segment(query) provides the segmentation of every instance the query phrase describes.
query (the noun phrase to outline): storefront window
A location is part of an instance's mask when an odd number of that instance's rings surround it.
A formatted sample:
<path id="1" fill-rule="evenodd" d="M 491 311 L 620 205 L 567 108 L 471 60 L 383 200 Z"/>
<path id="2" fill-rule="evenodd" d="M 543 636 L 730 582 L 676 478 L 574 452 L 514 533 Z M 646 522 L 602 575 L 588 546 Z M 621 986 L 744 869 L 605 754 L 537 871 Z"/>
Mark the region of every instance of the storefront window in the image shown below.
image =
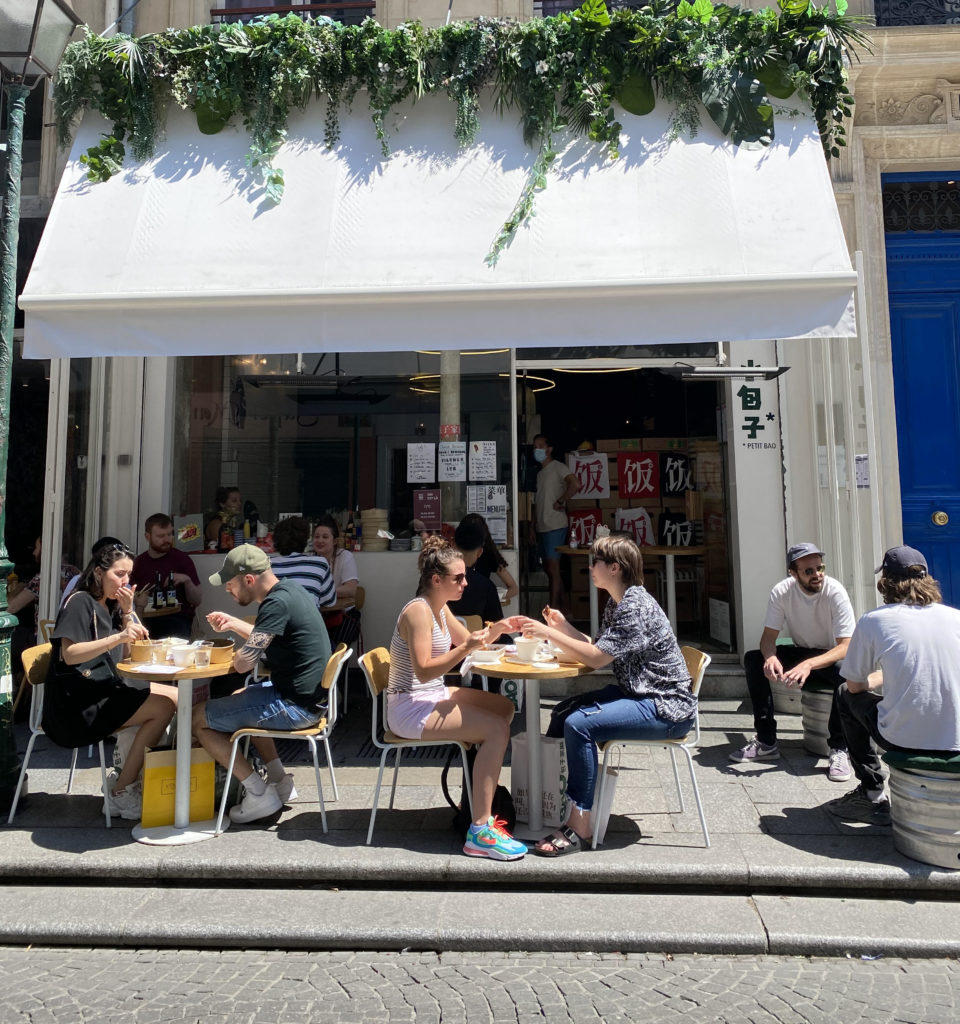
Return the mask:
<path id="1" fill-rule="evenodd" d="M 173 489 L 174 509 L 181 515 L 213 512 L 218 487 L 238 488 L 248 515 L 253 509 L 267 527 L 288 512 L 313 518 L 332 513 L 345 527 L 351 513 L 358 509 L 385 509 L 387 530 L 396 535 L 410 534 L 415 518 L 439 530 L 442 523 L 455 525 L 469 509 L 491 507 L 501 540 L 507 542 L 511 449 L 508 351 L 482 353 L 428 352 L 337 354 L 324 353 L 186 358 L 179 359 Z M 364 548 L 377 549 L 373 537 L 364 537 Z"/>

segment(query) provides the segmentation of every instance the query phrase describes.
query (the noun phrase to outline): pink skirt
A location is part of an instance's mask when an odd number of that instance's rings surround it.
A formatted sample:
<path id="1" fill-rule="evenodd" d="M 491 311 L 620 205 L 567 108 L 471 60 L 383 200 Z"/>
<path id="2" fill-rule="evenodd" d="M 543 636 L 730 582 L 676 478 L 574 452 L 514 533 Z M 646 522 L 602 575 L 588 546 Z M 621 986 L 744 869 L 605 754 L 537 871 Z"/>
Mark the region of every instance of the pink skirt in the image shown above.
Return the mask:
<path id="1" fill-rule="evenodd" d="M 451 692 L 447 686 L 416 692 L 387 694 L 387 726 L 393 733 L 404 738 L 420 739 L 427 720 L 438 704 L 450 698 Z"/>

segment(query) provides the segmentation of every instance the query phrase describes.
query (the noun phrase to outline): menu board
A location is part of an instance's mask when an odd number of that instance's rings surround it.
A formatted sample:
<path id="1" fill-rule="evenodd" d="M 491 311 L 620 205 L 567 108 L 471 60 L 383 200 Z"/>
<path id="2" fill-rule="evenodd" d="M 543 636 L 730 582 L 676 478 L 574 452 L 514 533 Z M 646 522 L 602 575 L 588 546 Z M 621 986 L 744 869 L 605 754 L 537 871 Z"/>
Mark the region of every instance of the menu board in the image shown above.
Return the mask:
<path id="1" fill-rule="evenodd" d="M 432 483 L 436 480 L 435 459 L 435 445 L 429 442 L 407 443 L 407 483 Z"/>
<path id="2" fill-rule="evenodd" d="M 418 489 L 413 492 L 413 517 L 422 521 L 426 530 L 431 531 L 439 531 L 442 525 L 441 508 L 441 489 Z"/>
<path id="3" fill-rule="evenodd" d="M 437 479 L 442 482 L 449 481 L 466 481 L 466 442 L 458 441 L 441 441 L 438 446 L 438 456 Z"/>
<path id="4" fill-rule="evenodd" d="M 469 445 L 469 480 L 474 481 L 495 481 L 497 477 L 497 462 L 496 441 L 471 441 Z"/>
<path id="5" fill-rule="evenodd" d="M 478 513 L 484 516 L 494 541 L 499 544 L 505 544 L 507 540 L 507 506 L 506 485 L 496 484 L 467 486 L 467 511 Z"/>

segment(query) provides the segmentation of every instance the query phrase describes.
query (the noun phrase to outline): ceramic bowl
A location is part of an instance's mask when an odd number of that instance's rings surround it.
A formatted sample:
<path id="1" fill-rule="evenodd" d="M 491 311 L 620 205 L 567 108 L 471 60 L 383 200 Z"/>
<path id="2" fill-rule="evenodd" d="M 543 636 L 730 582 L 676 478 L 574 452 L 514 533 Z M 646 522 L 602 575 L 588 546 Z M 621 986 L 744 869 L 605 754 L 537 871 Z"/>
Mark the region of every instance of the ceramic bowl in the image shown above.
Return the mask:
<path id="1" fill-rule="evenodd" d="M 474 664 L 478 664 L 491 663 L 499 660 L 502 652 L 502 648 L 478 648 L 472 652 L 472 659 Z"/>

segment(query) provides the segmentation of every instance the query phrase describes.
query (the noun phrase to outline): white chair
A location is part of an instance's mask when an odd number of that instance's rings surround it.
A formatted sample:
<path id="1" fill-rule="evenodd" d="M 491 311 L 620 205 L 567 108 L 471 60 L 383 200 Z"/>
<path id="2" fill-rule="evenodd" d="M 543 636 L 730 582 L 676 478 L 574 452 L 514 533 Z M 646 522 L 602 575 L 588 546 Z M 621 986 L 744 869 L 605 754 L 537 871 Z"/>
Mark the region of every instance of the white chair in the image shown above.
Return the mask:
<path id="1" fill-rule="evenodd" d="M 372 699 L 371 735 L 374 746 L 382 751 L 372 807 L 367 839 L 367 846 L 371 843 L 378 806 L 383 774 L 388 753 L 393 750 L 395 754 L 395 763 L 389 808 L 393 808 L 402 749 L 426 746 L 455 745 L 460 749 L 464 771 L 464 786 L 472 815 L 472 789 L 467 754 L 468 744 L 450 739 L 425 740 L 421 739 L 410 739 L 398 736 L 387 729 L 385 708 L 383 714 L 383 739 L 379 737 L 383 695 L 389 682 L 390 658 L 388 650 L 381 647 L 366 653 L 359 659 Z"/>
<path id="2" fill-rule="evenodd" d="M 29 719 L 30 737 L 28 741 L 8 818 L 8 825 L 12 824 L 17 808 L 32 751 L 37 738 L 44 734 L 42 727 L 44 688 L 52 650 L 51 643 L 45 643 L 27 649 L 23 652 L 24 684 L 31 685 L 31 703 Z M 111 828 L 110 798 L 107 783 L 107 773 L 104 746 L 101 740 L 99 747 L 102 785 L 104 796 L 104 812 L 106 827 Z M 72 791 L 78 753 L 78 749 L 73 747 L 67 789 L 67 794 Z"/>
<path id="3" fill-rule="evenodd" d="M 337 683 L 340 673 L 352 654 L 352 650 L 341 643 L 331 656 L 324 670 L 320 685 L 327 693 L 327 713 L 315 726 L 297 730 L 274 730 L 255 728 L 240 729 L 233 733 L 231 755 L 215 830 L 218 835 L 221 831 L 238 747 L 241 740 L 257 737 L 286 740 L 301 740 L 308 743 L 311 749 L 321 815 L 323 833 L 328 831 L 317 750 L 317 739 L 323 743 L 332 785 L 334 800 L 338 800 L 338 793 L 329 743 L 329 737 L 337 720 Z"/>
<path id="4" fill-rule="evenodd" d="M 604 755 L 594 802 L 595 809 L 601 807 L 608 763 L 612 750 L 617 747 L 662 747 L 669 750 L 680 804 L 680 811 L 684 812 L 685 806 L 675 754 L 677 749 L 682 750 L 687 759 L 692 787 L 696 802 L 706 847 L 710 846 L 709 834 L 693 764 L 692 753 L 700 744 L 699 707 L 694 712 L 694 725 L 685 736 L 674 739 L 659 739 L 639 740 L 635 739 L 611 740 L 600 746 Z M 698 697 L 705 672 L 712 659 L 709 655 L 684 645 L 681 650 L 691 677 L 693 696 Z M 594 828 L 592 847 L 597 848 L 597 834 Z"/>

